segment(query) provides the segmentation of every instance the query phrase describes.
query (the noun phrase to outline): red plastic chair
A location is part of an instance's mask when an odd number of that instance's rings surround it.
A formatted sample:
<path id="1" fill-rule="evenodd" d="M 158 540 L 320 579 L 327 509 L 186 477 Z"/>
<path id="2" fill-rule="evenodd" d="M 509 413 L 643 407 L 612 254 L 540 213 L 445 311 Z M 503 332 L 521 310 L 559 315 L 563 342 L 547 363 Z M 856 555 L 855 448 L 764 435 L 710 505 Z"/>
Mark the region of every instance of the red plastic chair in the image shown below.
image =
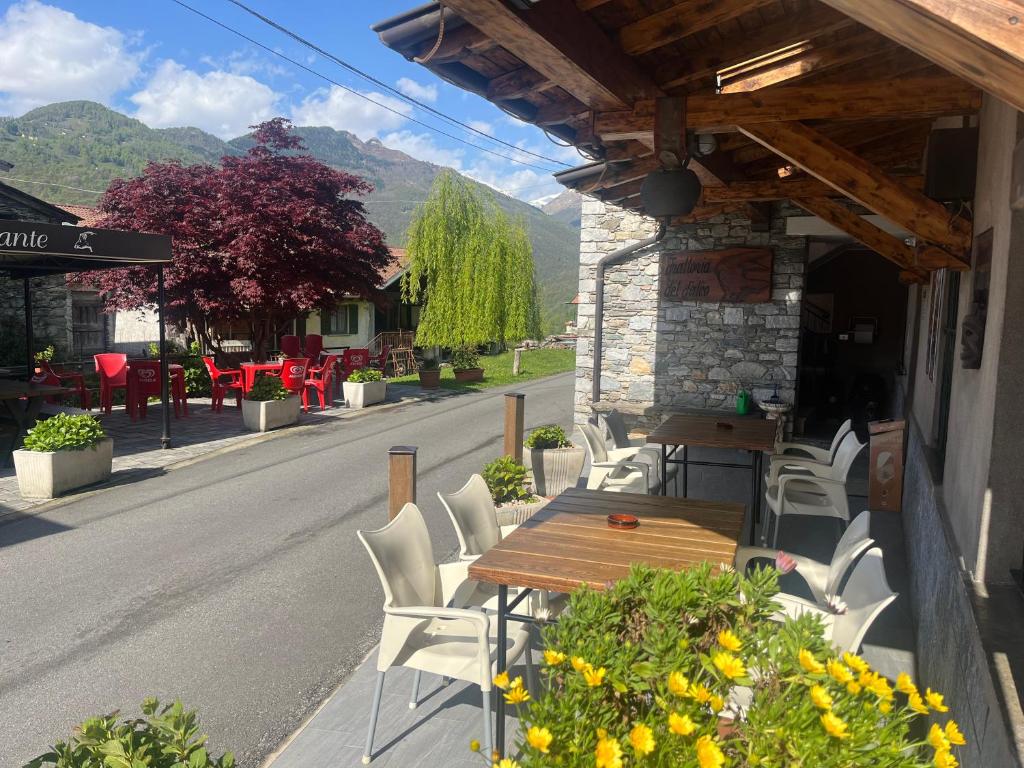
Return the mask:
<path id="1" fill-rule="evenodd" d="M 324 410 L 331 405 L 333 399 L 332 394 L 332 385 L 335 367 L 338 355 L 328 354 L 321 365 L 309 369 L 310 377 L 306 379 L 303 394 L 303 409 L 308 412 L 308 393 L 311 388 L 317 392 L 320 408 Z"/>
<path id="2" fill-rule="evenodd" d="M 304 354 L 310 361 L 311 365 L 316 365 L 320 360 L 323 349 L 323 339 L 322 335 L 316 334 L 307 334 L 304 338 Z"/>
<path id="3" fill-rule="evenodd" d="M 218 369 L 213 358 L 205 356 L 202 359 L 212 382 L 211 389 L 212 398 L 211 409 L 216 412 L 222 412 L 224 396 L 233 390 L 235 394 L 237 408 L 241 408 L 241 402 L 244 385 L 243 384 L 241 370 L 222 370 Z"/>
<path id="4" fill-rule="evenodd" d="M 370 360 L 369 350 L 365 348 L 351 348 L 344 351 L 342 367 L 343 367 L 342 380 L 346 380 L 352 372 L 361 368 L 368 367 Z"/>
<path id="5" fill-rule="evenodd" d="M 127 391 L 127 355 L 118 353 L 102 353 L 94 355 L 94 362 L 100 381 L 100 408 L 108 414 L 111 413 L 113 401 L 113 392 L 118 389 L 123 389 Z"/>
<path id="6" fill-rule="evenodd" d="M 280 350 L 283 355 L 288 358 L 298 358 L 302 357 L 302 353 L 301 344 L 298 336 L 294 335 L 286 335 L 281 337 L 280 346 Z"/>
<path id="7" fill-rule="evenodd" d="M 139 417 L 146 418 L 149 397 L 161 395 L 160 371 L 161 367 L 160 360 L 132 362 L 128 375 L 127 390 L 128 390 L 127 405 L 130 417 L 134 420 Z M 170 390 L 176 419 L 183 414 L 188 416 L 184 374 L 184 370 L 170 372 Z"/>
<path id="8" fill-rule="evenodd" d="M 305 391 L 306 373 L 309 367 L 309 362 L 308 358 L 297 357 L 285 359 L 282 364 L 280 372 L 277 375 L 269 372 L 265 375 L 276 375 L 280 377 L 283 387 L 292 393 L 300 395 Z"/>
<path id="9" fill-rule="evenodd" d="M 80 407 L 86 410 L 91 410 L 91 396 L 89 390 L 86 386 L 83 373 L 53 369 L 47 361 L 39 361 L 37 365 L 42 373 L 49 377 L 46 383 L 58 386 L 73 386 L 77 391 Z M 50 398 L 51 402 L 56 402 L 57 398 Z"/>
<path id="10" fill-rule="evenodd" d="M 369 366 L 380 370 L 385 371 L 389 354 L 391 350 L 391 345 L 383 344 L 380 352 L 378 355 L 370 357 Z"/>

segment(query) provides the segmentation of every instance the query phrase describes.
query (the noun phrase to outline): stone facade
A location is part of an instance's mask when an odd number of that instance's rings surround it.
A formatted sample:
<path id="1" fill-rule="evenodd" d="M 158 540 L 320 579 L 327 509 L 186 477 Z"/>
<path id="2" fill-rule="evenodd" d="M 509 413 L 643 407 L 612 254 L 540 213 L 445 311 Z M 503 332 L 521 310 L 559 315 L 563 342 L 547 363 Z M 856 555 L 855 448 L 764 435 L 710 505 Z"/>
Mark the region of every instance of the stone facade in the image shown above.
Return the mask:
<path id="1" fill-rule="evenodd" d="M 790 403 L 795 401 L 798 364 L 801 304 L 807 248 L 806 238 L 785 236 L 785 209 L 777 208 L 769 231 L 752 231 L 750 219 L 737 214 L 720 216 L 701 223 L 670 228 L 662 242 L 606 268 L 601 389 L 601 407 L 616 408 L 649 426 L 659 421 L 664 411 L 692 408 L 733 408 L 738 391 L 749 390 L 757 400 L 770 397 L 777 385 L 780 397 Z M 761 304 L 685 302 L 666 301 L 659 297 L 660 255 L 664 252 L 680 250 L 711 250 L 736 247 L 770 247 L 774 255 L 771 301 Z M 598 201 L 585 199 L 582 213 L 575 410 L 578 423 L 591 415 L 596 262 L 604 255 L 653 235 L 658 227 L 653 220 Z"/>

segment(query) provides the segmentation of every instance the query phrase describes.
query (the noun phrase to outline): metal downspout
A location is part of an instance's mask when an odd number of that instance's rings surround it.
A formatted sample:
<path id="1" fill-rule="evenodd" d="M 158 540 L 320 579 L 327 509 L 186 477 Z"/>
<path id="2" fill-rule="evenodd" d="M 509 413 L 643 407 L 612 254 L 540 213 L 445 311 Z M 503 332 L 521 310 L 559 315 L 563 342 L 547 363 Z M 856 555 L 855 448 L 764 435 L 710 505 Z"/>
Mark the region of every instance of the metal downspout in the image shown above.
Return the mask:
<path id="1" fill-rule="evenodd" d="M 600 384 L 603 334 L 604 286 L 605 270 L 607 266 L 623 260 L 641 250 L 658 243 L 665 237 L 667 230 L 667 221 L 660 221 L 657 233 L 653 236 L 605 255 L 597 262 L 596 269 L 594 334 L 593 349 L 592 404 L 599 402 L 601 388 Z"/>

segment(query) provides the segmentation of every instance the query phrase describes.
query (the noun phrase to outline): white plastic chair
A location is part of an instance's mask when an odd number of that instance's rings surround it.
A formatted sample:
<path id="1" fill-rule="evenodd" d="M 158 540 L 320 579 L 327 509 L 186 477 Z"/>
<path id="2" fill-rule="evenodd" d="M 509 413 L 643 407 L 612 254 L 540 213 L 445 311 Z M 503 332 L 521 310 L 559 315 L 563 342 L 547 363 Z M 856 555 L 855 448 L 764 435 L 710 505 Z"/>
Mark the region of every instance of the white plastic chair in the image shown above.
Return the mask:
<path id="1" fill-rule="evenodd" d="M 475 473 L 461 489 L 449 494 L 437 493 L 455 528 L 460 547 L 460 558 L 464 560 L 473 560 L 486 552 L 516 528 L 516 525 L 498 526 L 495 508 L 491 494 L 483 477 Z"/>
<path id="2" fill-rule="evenodd" d="M 413 504 L 406 504 L 395 518 L 381 530 L 357 532 L 375 567 L 385 595 L 384 610 L 385 615 L 377 661 L 378 675 L 374 695 L 363 763 L 368 764 L 372 758 L 373 739 L 386 670 L 397 665 L 416 670 L 410 707 L 415 707 L 421 671 L 478 684 L 482 692 L 485 743 L 488 756 L 492 749 L 490 694 L 497 652 L 504 652 L 509 667 L 528 649 L 529 632 L 522 624 L 509 622 L 506 649 L 496 649 L 497 623 L 481 608 L 472 606 L 477 583 L 466 579 L 468 562 L 435 565 L 428 530 L 419 509 Z M 526 663 L 531 663 L 527 652 Z"/>
<path id="3" fill-rule="evenodd" d="M 648 493 L 660 493 L 661 477 L 661 447 L 653 444 L 647 444 L 643 438 L 633 439 L 629 438 L 622 415 L 616 410 L 612 410 L 605 414 L 597 414 L 597 425 L 600 436 L 608 436 L 613 450 L 635 449 L 635 452 L 631 460 L 638 463 L 647 464 L 650 468 L 648 474 L 649 485 Z M 672 463 L 667 466 L 667 479 L 672 482 L 676 492 L 678 492 L 678 478 L 679 464 Z"/>
<path id="4" fill-rule="evenodd" d="M 852 419 L 847 419 L 840 426 L 833 438 L 829 449 L 824 449 L 810 444 L 797 442 L 781 442 L 776 444 L 774 451 L 773 460 L 781 459 L 785 457 L 796 459 L 801 458 L 801 454 L 806 458 L 820 463 L 831 464 L 842 440 L 852 429 Z"/>
<path id="5" fill-rule="evenodd" d="M 841 650 L 857 653 L 867 632 L 878 617 L 898 596 L 889 586 L 886 578 L 882 550 L 876 547 L 867 551 L 854 568 L 840 598 L 845 605 L 845 613 L 838 614 L 795 596 L 780 594 L 774 599 L 781 609 L 776 618 L 797 617 L 806 613 L 813 613 L 821 619 L 825 626 L 825 639 L 829 640 Z"/>
<path id="6" fill-rule="evenodd" d="M 843 438 L 832 465 L 806 465 L 792 471 L 787 470 L 772 478 L 773 482 L 768 482 L 765 498 L 774 517 L 773 547 L 777 546 L 781 517 L 785 514 L 837 518 L 847 525 L 850 519 L 846 483 L 849 471 L 854 461 L 866 444 L 861 443 L 853 431 Z M 767 542 L 767 525 L 762 535 L 762 545 Z"/>
<path id="7" fill-rule="evenodd" d="M 854 518 L 838 542 L 830 563 L 822 563 L 813 559 L 790 553 L 786 553 L 796 564 L 795 572 L 801 576 L 810 589 L 816 602 L 822 607 L 826 607 L 826 595 L 837 594 L 844 578 L 859 556 L 873 544 L 874 540 L 869 536 L 870 528 L 870 512 L 864 511 Z M 777 556 L 778 550 L 749 546 L 742 546 L 737 549 L 734 563 L 737 571 L 741 573 L 745 572 L 751 560 L 758 558 L 773 559 Z"/>
<path id="8" fill-rule="evenodd" d="M 634 448 L 616 449 L 608 449 L 603 438 L 596 427 L 590 424 L 580 424 L 579 428 L 583 435 L 585 444 L 588 450 L 591 466 L 586 488 L 612 491 L 638 493 L 647 493 L 650 487 L 649 481 L 650 467 L 647 463 L 632 461 L 638 449 Z"/>
<path id="9" fill-rule="evenodd" d="M 630 438 L 621 413 L 614 409 L 606 413 L 597 414 L 597 423 L 603 434 L 607 434 L 614 449 L 637 448 L 643 447 L 646 441 L 642 438 L 634 439 Z"/>

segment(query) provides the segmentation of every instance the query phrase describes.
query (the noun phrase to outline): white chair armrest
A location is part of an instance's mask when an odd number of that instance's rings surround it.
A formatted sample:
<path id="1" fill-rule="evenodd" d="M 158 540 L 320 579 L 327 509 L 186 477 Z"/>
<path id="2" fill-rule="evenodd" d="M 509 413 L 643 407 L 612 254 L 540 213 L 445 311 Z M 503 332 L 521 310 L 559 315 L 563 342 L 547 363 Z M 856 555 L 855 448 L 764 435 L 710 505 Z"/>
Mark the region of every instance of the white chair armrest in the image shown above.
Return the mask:
<path id="1" fill-rule="evenodd" d="M 782 454 L 793 452 L 805 453 L 810 459 L 825 463 L 830 463 L 832 458 L 829 450 L 820 448 L 816 446 L 800 443 L 786 442 L 776 443 L 774 454 L 777 458 Z M 798 454 L 791 457 L 794 458 L 802 458 Z"/>
<path id="2" fill-rule="evenodd" d="M 772 599 L 779 608 L 773 619 L 782 621 L 786 618 L 797 618 L 806 613 L 810 613 L 824 619 L 833 615 L 829 611 L 815 603 L 797 596 L 784 593 L 779 593 Z"/>
<path id="3" fill-rule="evenodd" d="M 745 571 L 750 561 L 754 559 L 761 558 L 774 561 L 779 550 L 765 547 L 747 546 L 741 546 L 737 548 L 734 560 L 734 566 L 737 572 L 742 575 Z"/>
<path id="4" fill-rule="evenodd" d="M 617 462 L 630 459 L 634 457 L 640 448 L 639 446 L 637 447 L 628 447 L 607 449 L 608 459 L 613 462 Z"/>

